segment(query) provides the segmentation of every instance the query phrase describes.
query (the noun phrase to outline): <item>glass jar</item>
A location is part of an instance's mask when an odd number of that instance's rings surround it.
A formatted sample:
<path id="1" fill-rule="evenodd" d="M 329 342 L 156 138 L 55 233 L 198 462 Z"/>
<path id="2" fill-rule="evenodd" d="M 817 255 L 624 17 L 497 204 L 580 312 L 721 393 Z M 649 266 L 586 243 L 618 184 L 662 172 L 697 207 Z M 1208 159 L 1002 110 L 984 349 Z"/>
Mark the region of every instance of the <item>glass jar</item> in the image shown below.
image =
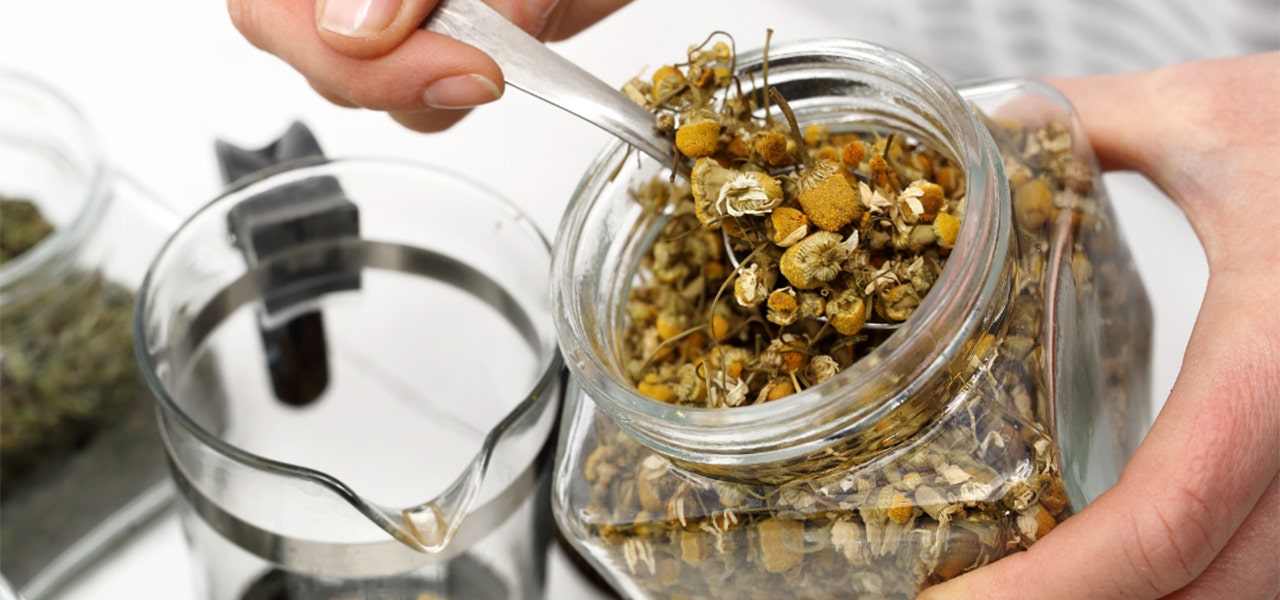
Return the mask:
<path id="1" fill-rule="evenodd" d="M 787 98 L 801 125 L 900 133 L 938 148 L 965 172 L 962 226 L 947 265 L 915 313 L 874 350 L 829 380 L 780 400 L 731 408 L 697 408 L 663 403 L 640 394 L 630 382 L 621 335 L 629 321 L 628 294 L 665 215 L 642 209 L 630 190 L 670 172 L 651 161 L 633 169 L 626 148 L 615 143 L 589 169 L 562 224 L 553 257 L 553 304 L 561 346 L 573 375 L 565 410 L 552 497 L 556 518 L 567 539 L 625 596 L 646 598 L 913 597 L 921 589 L 1025 548 L 1114 483 L 1148 424 L 1149 303 L 1113 218 L 1094 158 L 1070 105 L 1052 89 L 1030 80 L 995 81 L 954 88 L 925 66 L 884 47 L 847 40 L 817 40 L 773 46 L 768 55 L 768 83 Z M 743 89 L 761 90 L 764 58 L 759 52 L 737 58 Z"/>
<path id="2" fill-rule="evenodd" d="M 5 257 L 0 273 L 0 571 L 31 600 L 45 595 L 139 520 L 155 513 L 168 497 L 164 454 L 159 441 L 151 399 L 131 353 L 133 296 L 154 253 L 177 222 L 175 214 L 107 164 L 87 123 L 65 98 L 38 81 L 17 73 L 0 72 L 0 196 L 4 196 L 3 238 L 7 255 L 12 245 L 25 251 Z"/>

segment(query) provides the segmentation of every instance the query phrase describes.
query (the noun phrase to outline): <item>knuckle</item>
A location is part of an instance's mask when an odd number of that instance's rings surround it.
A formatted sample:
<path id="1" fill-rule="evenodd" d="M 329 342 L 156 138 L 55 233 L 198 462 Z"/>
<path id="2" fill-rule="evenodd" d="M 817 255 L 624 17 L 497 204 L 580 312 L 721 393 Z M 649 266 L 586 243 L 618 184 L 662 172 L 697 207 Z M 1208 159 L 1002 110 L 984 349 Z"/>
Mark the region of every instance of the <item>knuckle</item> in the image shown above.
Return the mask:
<path id="1" fill-rule="evenodd" d="M 1132 585 L 1138 589 L 1131 590 L 1138 596 L 1161 596 L 1174 592 L 1194 580 L 1209 565 L 1218 550 L 1210 535 L 1212 515 L 1208 510 L 1209 504 L 1194 489 L 1180 485 L 1171 489 L 1171 499 L 1166 502 L 1152 505 L 1132 522 L 1131 546 L 1125 553 L 1129 561 L 1130 572 L 1137 574 L 1138 578 Z"/>

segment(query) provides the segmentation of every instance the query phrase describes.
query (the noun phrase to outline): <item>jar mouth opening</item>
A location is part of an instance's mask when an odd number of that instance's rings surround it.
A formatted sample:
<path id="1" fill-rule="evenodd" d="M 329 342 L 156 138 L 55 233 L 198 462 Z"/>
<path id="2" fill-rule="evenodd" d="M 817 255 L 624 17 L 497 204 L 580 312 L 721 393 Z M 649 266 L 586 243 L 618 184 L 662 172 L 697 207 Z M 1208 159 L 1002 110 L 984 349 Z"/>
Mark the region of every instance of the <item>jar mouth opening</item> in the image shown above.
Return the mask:
<path id="1" fill-rule="evenodd" d="M 575 304 L 587 301 L 587 295 L 575 289 L 582 282 L 572 263 L 575 243 L 593 206 L 601 199 L 582 195 L 598 188 L 591 180 L 611 175 L 626 152 L 622 142 L 613 143 L 587 173 L 568 211 L 556 250 L 555 308 L 566 360 L 588 396 L 644 444 L 672 457 L 714 464 L 769 462 L 808 453 L 828 443 L 831 437 L 872 425 L 899 405 L 914 391 L 912 383 L 923 381 L 957 353 L 965 335 L 977 325 L 979 310 L 993 295 L 1007 246 L 1007 188 L 1000 185 L 1003 169 L 989 134 L 958 91 L 926 66 L 889 48 L 855 40 L 818 39 L 773 45 L 768 56 L 768 85 L 779 88 L 803 122 L 822 123 L 850 116 L 849 109 L 874 105 L 885 118 L 913 120 L 962 166 L 965 173 L 965 214 L 957 241 L 931 293 L 926 296 L 911 318 L 881 345 L 830 380 L 778 401 L 730 408 L 706 408 L 671 405 L 643 396 L 629 383 L 618 364 L 606 364 L 597 332 L 574 323 Z M 765 58 L 760 50 L 738 56 L 739 75 L 758 89 Z M 851 95 L 834 104 L 804 95 L 817 91 L 830 95 L 828 87 Z M 622 305 L 629 285 L 614 291 L 613 303 Z"/>
<path id="2" fill-rule="evenodd" d="M 75 251 L 104 212 L 110 200 L 108 170 L 104 163 L 96 137 L 79 108 L 60 92 L 39 80 L 19 72 L 0 70 L 0 102 L 38 109 L 52 109 L 74 140 L 53 139 L 59 132 L 42 130 L 32 134 L 5 135 L 6 144 L 30 145 L 28 156 L 38 154 L 49 162 L 56 162 L 83 174 L 84 185 L 76 188 L 83 191 L 79 196 L 74 216 L 24 253 L 0 265 L 0 307 L 18 302 L 40 291 L 45 283 L 52 281 L 74 263 Z M 29 198 L 40 205 L 41 198 Z"/>

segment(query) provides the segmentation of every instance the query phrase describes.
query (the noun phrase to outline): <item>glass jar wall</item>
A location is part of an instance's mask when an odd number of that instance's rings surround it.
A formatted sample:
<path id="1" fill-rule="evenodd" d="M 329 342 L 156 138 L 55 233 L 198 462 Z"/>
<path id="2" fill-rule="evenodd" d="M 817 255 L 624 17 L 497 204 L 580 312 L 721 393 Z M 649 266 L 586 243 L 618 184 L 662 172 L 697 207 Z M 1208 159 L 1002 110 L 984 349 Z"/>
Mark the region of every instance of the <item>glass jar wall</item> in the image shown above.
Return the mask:
<path id="1" fill-rule="evenodd" d="M 749 598 L 913 597 L 919 589 L 1028 547 L 1114 482 L 1146 426 L 1149 306 L 1111 214 L 1092 154 L 1069 106 L 1052 90 L 1030 81 L 993 82 L 954 89 L 923 65 L 883 47 L 838 39 L 774 46 L 768 57 L 768 84 L 779 89 L 803 125 L 821 124 L 833 130 L 892 132 L 937 148 L 965 173 L 964 185 L 950 193 L 963 209 L 963 227 L 934 288 L 905 323 L 862 358 L 823 383 L 775 401 L 728 408 L 703 408 L 658 401 L 638 392 L 627 364 L 623 331 L 645 316 L 627 310 L 633 285 L 647 277 L 645 257 L 670 214 L 643 210 L 632 191 L 671 173 L 649 161 L 634 169 L 624 148 L 614 145 L 588 172 L 562 225 L 553 263 L 553 300 L 561 345 L 575 378 L 567 401 L 552 497 L 558 522 L 566 536 L 619 591 L 630 597 Z M 762 90 L 763 55 L 738 57 L 743 88 Z"/>

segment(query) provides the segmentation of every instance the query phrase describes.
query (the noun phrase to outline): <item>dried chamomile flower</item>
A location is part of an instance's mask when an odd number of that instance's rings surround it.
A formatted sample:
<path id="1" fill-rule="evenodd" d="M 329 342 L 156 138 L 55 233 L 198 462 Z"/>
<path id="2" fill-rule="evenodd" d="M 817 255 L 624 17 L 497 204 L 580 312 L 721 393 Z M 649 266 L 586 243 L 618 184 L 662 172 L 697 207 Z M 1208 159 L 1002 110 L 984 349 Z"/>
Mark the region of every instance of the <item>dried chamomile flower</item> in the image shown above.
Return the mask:
<path id="1" fill-rule="evenodd" d="M 861 141 L 855 139 L 849 142 L 842 147 L 840 151 L 841 161 L 848 166 L 857 166 L 862 162 L 866 155 L 865 147 Z"/>
<path id="2" fill-rule="evenodd" d="M 804 525 L 797 521 L 771 517 L 763 520 L 756 525 L 759 535 L 760 555 L 766 570 L 772 573 L 786 572 L 799 564 L 803 558 L 804 540 Z"/>
<path id="3" fill-rule="evenodd" d="M 953 166 L 948 165 L 936 169 L 934 173 L 936 183 L 943 188 L 944 196 L 948 197 L 952 196 L 958 191 L 963 189 L 965 182 L 961 170 Z"/>
<path id="4" fill-rule="evenodd" d="M 767 318 L 770 322 L 783 326 L 792 324 L 799 318 L 799 308 L 795 291 L 788 286 L 771 292 L 767 302 L 768 307 Z"/>
<path id="5" fill-rule="evenodd" d="M 1028 231 L 1036 231 L 1047 221 L 1052 207 L 1052 193 L 1047 182 L 1042 178 L 1037 178 L 1029 181 L 1016 188 L 1014 195 L 1014 207 L 1016 220 L 1022 228 Z"/>
<path id="6" fill-rule="evenodd" d="M 634 102 L 642 106 L 649 106 L 652 95 L 652 84 L 639 79 L 632 79 L 623 86 L 622 91 L 626 96 Z"/>
<path id="7" fill-rule="evenodd" d="M 717 149 L 721 127 L 719 122 L 714 116 L 701 113 L 696 113 L 686 117 L 685 121 L 680 125 L 676 131 L 675 143 L 678 150 L 686 156 L 693 158 L 707 157 L 713 154 Z"/>
<path id="8" fill-rule="evenodd" d="M 797 336 L 793 334 L 785 334 L 778 338 L 774 339 L 764 351 L 759 355 L 759 366 L 766 370 L 774 372 L 792 373 L 801 370 L 807 363 L 808 358 L 807 349 Z"/>
<path id="9" fill-rule="evenodd" d="M 905 524 L 915 513 L 918 509 L 914 505 L 911 500 L 901 493 L 894 493 L 891 498 L 890 505 L 886 512 L 888 517 L 894 522 L 900 524 Z"/>
<path id="10" fill-rule="evenodd" d="M 937 245 L 941 248 L 945 249 L 949 249 L 953 248 L 957 240 L 960 226 L 959 220 L 955 217 L 948 213 L 940 213 L 935 219 L 931 227 L 935 236 Z"/>
<path id="11" fill-rule="evenodd" d="M 920 301 L 919 295 L 910 283 L 902 283 L 882 288 L 877 295 L 875 305 L 877 313 L 888 320 L 901 322 L 907 320 L 918 306 Z"/>
<path id="12" fill-rule="evenodd" d="M 771 379 L 766 383 L 757 396 L 755 403 L 769 402 L 783 398 L 796 392 L 793 381 L 789 378 L 780 376 Z"/>
<path id="13" fill-rule="evenodd" d="M 805 127 L 803 134 L 803 138 L 807 147 L 815 148 L 823 146 L 830 136 L 830 130 L 827 126 L 814 124 Z"/>
<path id="14" fill-rule="evenodd" d="M 717 89 L 725 87 L 730 83 L 732 76 L 728 68 L 721 66 L 713 66 L 715 67 L 706 68 L 699 70 L 696 77 L 692 79 L 697 87 L 704 89 Z"/>
<path id="15" fill-rule="evenodd" d="M 695 568 L 701 566 L 708 554 L 706 538 L 707 534 L 700 531 L 696 531 L 682 530 L 680 534 L 680 556 L 682 561 L 686 564 Z"/>
<path id="16" fill-rule="evenodd" d="M 888 212 L 893 205 L 893 203 L 882 195 L 876 190 L 872 190 L 870 186 L 865 183 L 859 182 L 859 195 L 860 201 L 869 211 L 872 215 L 882 215 Z"/>
<path id="17" fill-rule="evenodd" d="M 692 364 L 684 364 L 677 370 L 676 379 L 670 387 L 679 401 L 685 403 L 690 403 L 700 401 L 706 397 L 706 386 L 703 377 L 698 373 L 698 369 Z"/>
<path id="18" fill-rule="evenodd" d="M 799 315 L 803 318 L 825 318 L 826 299 L 820 292 L 812 291 L 799 291 L 797 295 Z"/>
<path id="19" fill-rule="evenodd" d="M 791 142 L 782 134 L 776 131 L 766 131 L 751 137 L 751 147 L 757 155 L 764 159 L 769 165 L 775 167 L 791 163 Z"/>
<path id="20" fill-rule="evenodd" d="M 867 310 L 866 303 L 855 289 L 846 289 L 827 302 L 826 309 L 826 314 L 828 321 L 834 329 L 843 335 L 853 335 L 862 330 L 867 320 Z"/>
<path id="21" fill-rule="evenodd" d="M 858 195 L 843 176 L 839 174 L 839 165 L 830 161 L 819 160 L 811 167 L 804 170 L 797 182 L 800 192 L 797 198 L 804 212 L 815 226 L 826 231 L 838 231 L 860 216 L 862 208 Z"/>
<path id="22" fill-rule="evenodd" d="M 904 222 L 909 224 L 922 223 L 931 223 L 942 208 L 945 202 L 944 191 L 940 185 L 924 180 L 915 180 L 898 195 L 899 206 Z"/>
<path id="23" fill-rule="evenodd" d="M 893 244 L 896 249 L 919 252 L 932 245 L 937 241 L 937 236 L 932 225 L 924 224 L 911 225 L 904 231 L 897 231 L 893 238 Z"/>
<path id="24" fill-rule="evenodd" d="M 775 271 L 759 262 L 752 262 L 742 268 L 734 284 L 734 296 L 740 305 L 746 307 L 754 307 L 767 300 L 775 278 Z"/>
<path id="25" fill-rule="evenodd" d="M 677 93 L 687 84 L 684 74 L 676 67 L 667 65 L 656 70 L 652 77 L 651 99 L 656 102 L 660 102 Z"/>
<path id="26" fill-rule="evenodd" d="M 840 372 L 839 364 L 830 356 L 824 354 L 820 354 L 812 357 L 809 362 L 808 369 L 808 375 L 812 385 L 817 385 L 830 379 Z"/>
<path id="27" fill-rule="evenodd" d="M 718 210 L 718 202 L 721 189 L 739 172 L 722 167 L 716 161 L 709 158 L 700 158 L 695 163 L 690 173 L 691 185 L 691 192 L 694 202 L 695 214 L 700 223 L 705 227 L 713 230 L 719 228 L 725 215 Z"/>
<path id="28" fill-rule="evenodd" d="M 894 184 L 891 175 L 896 179 L 896 174 L 891 173 L 892 169 L 882 154 L 876 153 L 871 156 L 868 162 L 868 165 L 874 175 L 874 181 L 877 187 L 884 188 L 890 187 L 897 188 L 898 186 Z"/>
<path id="29" fill-rule="evenodd" d="M 735 217 L 768 214 L 783 201 L 782 185 L 771 176 L 760 172 L 738 172 L 721 187 L 716 204 L 717 213 Z"/>
<path id="30" fill-rule="evenodd" d="M 656 373 L 648 373 L 637 385 L 637 391 L 646 396 L 655 400 L 666 403 L 674 402 L 677 398 L 675 391 Z"/>
<path id="31" fill-rule="evenodd" d="M 672 310 L 667 309 L 660 312 L 656 320 L 655 326 L 660 339 L 665 341 L 674 338 L 684 332 L 687 328 L 686 318 Z"/>
<path id="32" fill-rule="evenodd" d="M 808 235 L 809 231 L 809 220 L 803 212 L 794 208 L 781 206 L 772 210 L 769 224 L 770 228 L 770 240 L 779 247 L 787 248 L 795 244 Z"/>
<path id="33" fill-rule="evenodd" d="M 708 401 L 712 407 L 731 407 L 740 406 L 745 403 L 749 389 L 747 385 L 742 379 L 735 377 L 724 378 L 712 377 L 708 389 Z"/>
<path id="34" fill-rule="evenodd" d="M 789 248 L 783 253 L 779 266 L 782 274 L 795 288 L 803 290 L 813 289 L 836 278 L 840 274 L 843 263 L 848 256 L 848 250 L 842 243 L 842 238 L 839 234 L 826 231 L 817 231 Z"/>

